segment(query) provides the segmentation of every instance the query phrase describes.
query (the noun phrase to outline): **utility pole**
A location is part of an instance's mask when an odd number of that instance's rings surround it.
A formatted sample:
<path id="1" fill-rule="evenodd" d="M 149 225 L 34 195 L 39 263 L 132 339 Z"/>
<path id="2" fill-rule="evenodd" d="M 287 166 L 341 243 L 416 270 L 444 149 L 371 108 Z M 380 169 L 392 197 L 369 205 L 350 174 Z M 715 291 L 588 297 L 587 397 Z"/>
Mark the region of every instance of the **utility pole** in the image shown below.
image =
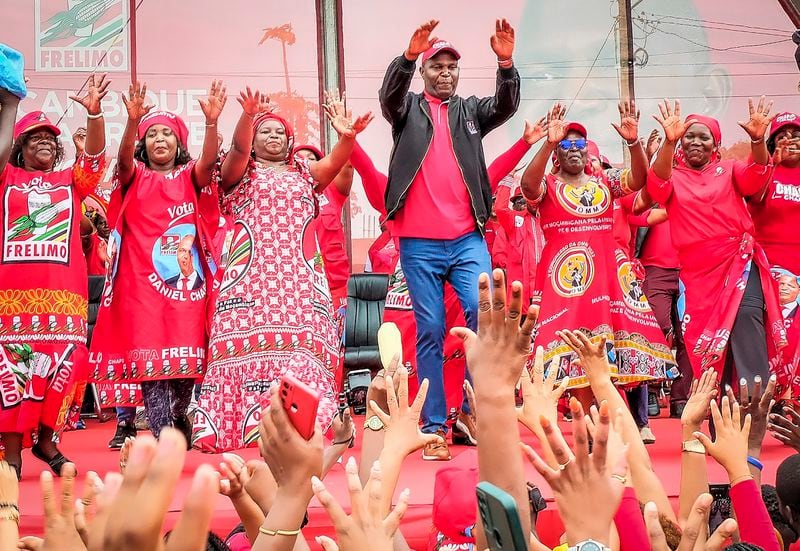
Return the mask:
<path id="1" fill-rule="evenodd" d="M 319 80 L 319 99 L 320 105 L 324 102 L 325 90 L 339 89 L 340 93 L 345 93 L 342 16 L 342 0 L 316 0 L 317 24 L 317 52 Z M 322 109 L 320 109 L 320 133 L 321 149 L 328 154 L 339 137 L 326 119 Z M 343 212 L 343 221 L 346 249 L 352 271 L 353 260 L 349 201 L 345 201 Z"/>
<path id="2" fill-rule="evenodd" d="M 617 0 L 618 4 L 617 31 L 617 44 L 619 64 L 618 70 L 620 98 L 622 100 L 635 99 L 634 76 L 633 33 L 631 14 L 632 9 L 631 4 L 631 0 Z M 623 155 L 625 164 L 629 166 L 630 162 L 630 153 L 628 147 L 623 146 Z"/>

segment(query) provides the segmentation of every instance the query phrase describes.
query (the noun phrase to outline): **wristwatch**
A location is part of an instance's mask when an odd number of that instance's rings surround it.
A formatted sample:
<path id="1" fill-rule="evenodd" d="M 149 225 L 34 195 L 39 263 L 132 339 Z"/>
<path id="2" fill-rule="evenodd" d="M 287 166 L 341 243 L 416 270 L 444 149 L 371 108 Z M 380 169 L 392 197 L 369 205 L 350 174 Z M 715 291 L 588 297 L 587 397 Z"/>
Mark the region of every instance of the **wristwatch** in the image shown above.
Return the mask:
<path id="1" fill-rule="evenodd" d="M 601 543 L 590 539 L 589 539 L 568 548 L 568 551 L 611 551 L 610 547 L 607 547 Z"/>
<path id="2" fill-rule="evenodd" d="M 374 431 L 379 431 L 384 428 L 384 424 L 378 416 L 374 415 L 368 418 L 364 424 L 364 428 Z"/>
<path id="3" fill-rule="evenodd" d="M 704 447 L 701 442 L 697 439 L 691 439 L 682 443 L 682 451 L 687 452 L 701 454 L 705 455 L 706 451 Z"/>

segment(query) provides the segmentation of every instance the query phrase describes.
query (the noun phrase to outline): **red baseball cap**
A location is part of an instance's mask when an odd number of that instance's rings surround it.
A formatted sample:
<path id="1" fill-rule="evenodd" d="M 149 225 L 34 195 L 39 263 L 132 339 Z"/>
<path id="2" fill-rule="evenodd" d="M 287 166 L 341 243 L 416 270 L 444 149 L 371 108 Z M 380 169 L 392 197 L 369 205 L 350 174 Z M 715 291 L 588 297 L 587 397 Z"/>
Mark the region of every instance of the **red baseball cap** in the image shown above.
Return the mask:
<path id="1" fill-rule="evenodd" d="M 13 136 L 15 140 L 21 135 L 32 131 L 39 128 L 47 129 L 57 136 L 61 133 L 60 129 L 52 123 L 42 111 L 33 111 L 20 118 L 15 125 Z"/>
<path id="2" fill-rule="evenodd" d="M 771 150 L 774 150 L 774 146 L 775 136 L 779 130 L 787 126 L 794 126 L 800 128 L 800 116 L 794 113 L 789 112 L 785 112 L 777 115 L 772 122 L 767 143 Z"/>
<path id="3" fill-rule="evenodd" d="M 459 466 L 442 467 L 435 476 L 432 510 L 432 518 L 435 529 L 442 533 L 446 538 L 455 543 L 461 543 L 474 542 L 474 538 L 467 535 L 467 529 L 475 524 L 477 513 L 477 500 L 474 489 L 478 482 L 477 466 Z"/>
<path id="4" fill-rule="evenodd" d="M 588 134 L 586 128 L 581 124 L 577 122 L 570 122 L 567 126 L 567 132 L 571 131 L 575 131 L 585 138 L 587 138 Z"/>
<path id="5" fill-rule="evenodd" d="M 427 50 L 422 55 L 422 63 L 424 63 L 431 58 L 440 53 L 445 51 L 449 52 L 458 60 L 461 56 L 451 43 L 441 40 L 436 42 Z"/>

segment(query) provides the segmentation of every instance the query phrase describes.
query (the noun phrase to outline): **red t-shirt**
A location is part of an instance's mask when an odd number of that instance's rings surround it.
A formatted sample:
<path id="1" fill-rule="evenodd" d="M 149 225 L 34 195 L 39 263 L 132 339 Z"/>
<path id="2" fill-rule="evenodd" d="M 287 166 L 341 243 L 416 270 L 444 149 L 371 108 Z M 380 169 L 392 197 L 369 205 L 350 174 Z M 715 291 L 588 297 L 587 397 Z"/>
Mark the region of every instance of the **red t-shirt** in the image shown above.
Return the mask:
<path id="1" fill-rule="evenodd" d="M 5 305 L 0 313 L 0 343 L 21 342 L 85 344 L 87 325 L 87 269 L 80 236 L 81 204 L 84 198 L 96 188 L 102 177 L 105 160 L 103 153 L 95 156 L 81 155 L 73 166 L 63 170 L 50 172 L 30 171 L 7 164 L 0 176 L 2 228 L 2 250 L 0 254 L 0 302 Z"/>
<path id="2" fill-rule="evenodd" d="M 433 137 L 427 154 L 408 191 L 404 206 L 395 214 L 394 234 L 399 237 L 408 237 L 446 240 L 455 239 L 475 230 L 476 225 L 469 191 L 455 156 L 448 120 L 448 102 L 444 102 L 426 93 L 425 97 L 430 108 L 433 125 Z"/>
<path id="3" fill-rule="evenodd" d="M 756 231 L 756 239 L 764 249 L 770 264 L 783 267 L 796 274 L 800 274 L 800 231 L 798 231 L 798 221 L 800 217 L 800 168 L 788 168 L 780 165 L 775 167 L 772 179 L 762 201 L 751 201 L 749 205 Z"/>
<path id="4" fill-rule="evenodd" d="M 639 258 L 642 265 L 657 267 L 668 269 L 678 269 L 680 264 L 676 250 L 672 243 L 672 240 L 669 220 L 652 226 L 651 225 L 641 250 Z"/>
<path id="5" fill-rule="evenodd" d="M 340 289 L 346 287 L 350 271 L 350 264 L 346 250 L 344 230 L 342 222 L 342 215 L 343 207 L 348 198 L 340 192 L 333 184 L 326 186 L 322 194 L 318 196 L 320 209 L 318 217 L 315 222 L 315 230 L 323 260 L 323 267 L 331 290 Z"/>
<path id="6" fill-rule="evenodd" d="M 753 234 L 754 226 L 743 198 L 759 192 L 765 185 L 770 173 L 769 167 L 756 164 L 730 160 L 711 163 L 700 171 L 681 166 L 674 167 L 670 181 L 661 180 L 651 169 L 648 174 L 647 189 L 653 200 L 665 206 L 670 216 L 672 241 L 679 253 L 694 245 L 722 238 L 739 238 L 744 234 Z"/>

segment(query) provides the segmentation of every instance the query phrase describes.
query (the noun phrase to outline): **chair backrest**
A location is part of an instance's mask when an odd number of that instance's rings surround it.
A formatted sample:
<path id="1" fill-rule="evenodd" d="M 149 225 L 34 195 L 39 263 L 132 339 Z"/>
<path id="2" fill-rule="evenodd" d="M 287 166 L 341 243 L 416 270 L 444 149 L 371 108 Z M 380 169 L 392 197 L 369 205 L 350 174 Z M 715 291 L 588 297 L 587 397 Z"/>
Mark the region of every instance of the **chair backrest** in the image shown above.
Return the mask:
<path id="1" fill-rule="evenodd" d="M 97 318 L 101 301 L 105 280 L 105 276 L 88 276 L 88 324 L 87 347 L 91 342 L 93 331 Z"/>
<path id="2" fill-rule="evenodd" d="M 380 355 L 378 350 L 377 333 L 379 328 L 383 321 L 383 315 L 386 296 L 388 292 L 389 276 L 385 274 L 361 273 L 351 275 L 348 281 L 348 292 L 345 319 L 344 342 L 344 364 L 345 370 L 358 369 L 380 369 Z"/>

